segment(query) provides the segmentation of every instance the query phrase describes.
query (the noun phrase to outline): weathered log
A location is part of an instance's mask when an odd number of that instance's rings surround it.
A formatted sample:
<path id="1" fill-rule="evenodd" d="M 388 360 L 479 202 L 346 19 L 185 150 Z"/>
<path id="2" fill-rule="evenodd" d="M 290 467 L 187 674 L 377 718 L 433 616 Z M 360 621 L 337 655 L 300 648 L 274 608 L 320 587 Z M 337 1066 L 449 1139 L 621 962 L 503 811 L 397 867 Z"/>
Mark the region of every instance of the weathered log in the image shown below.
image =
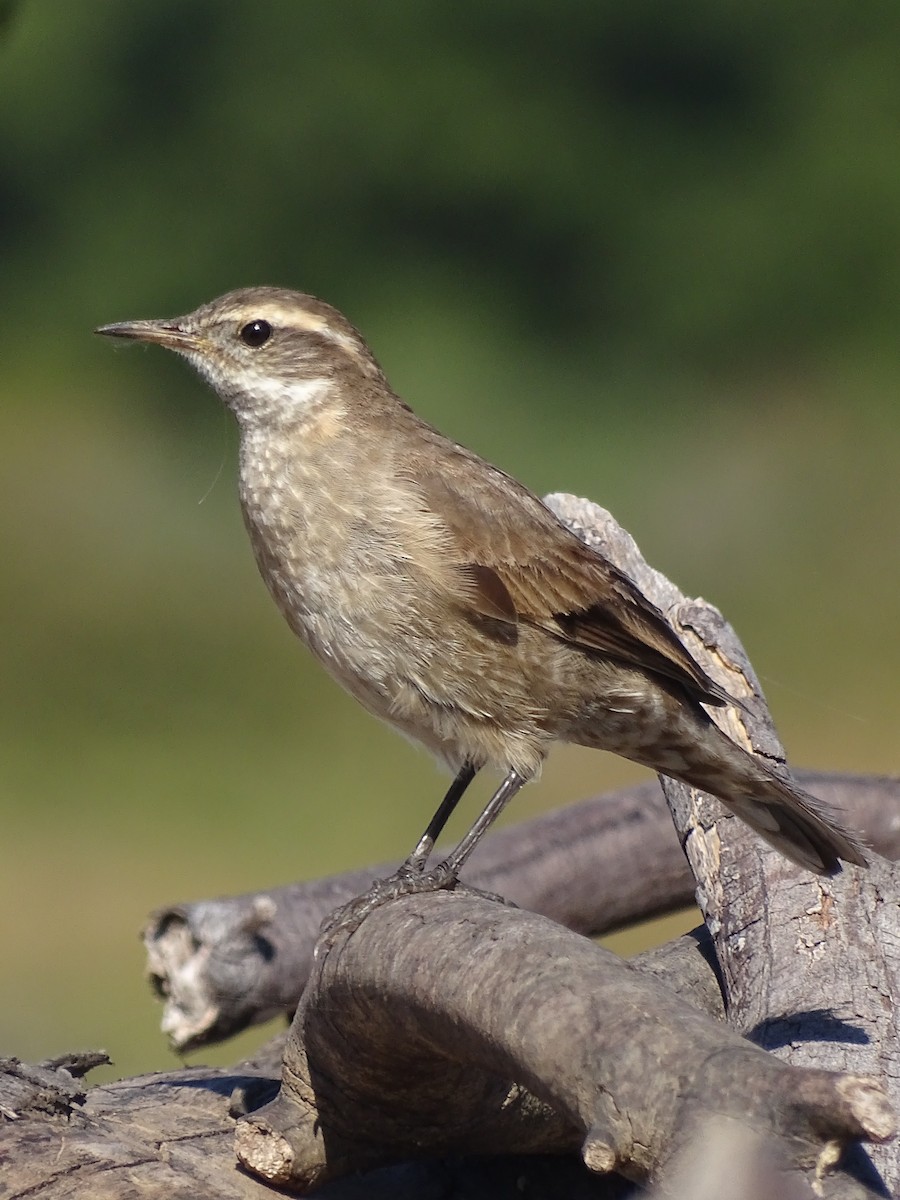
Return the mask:
<path id="1" fill-rule="evenodd" d="M 248 1061 L 233 1069 L 196 1068 L 149 1075 L 88 1089 L 80 1077 L 104 1055 L 74 1055 L 35 1067 L 0 1059 L 0 1171 L 4 1200 L 125 1200 L 259 1200 L 274 1195 L 267 1184 L 235 1168 L 234 1137 L 237 1117 L 273 1097 L 277 1091 L 285 1036 L 281 1034 Z M 548 1158 L 532 1154 L 499 1159 L 435 1158 L 366 1174 L 364 1182 L 335 1180 L 320 1192 L 324 1200 L 413 1200 L 453 1194 L 472 1200 L 521 1200 L 523 1179 L 540 1194 L 578 1200 L 614 1200 L 624 1194 L 621 1180 L 591 1175 L 577 1159 Z M 688 937 L 638 957 L 639 968 L 663 983 L 672 992 L 719 1019 L 723 1017 L 722 997 L 706 962 L 712 948 L 708 939 Z"/>
<path id="2" fill-rule="evenodd" d="M 329 877 L 243 895 L 167 906 L 151 915 L 144 930 L 148 974 L 165 1002 L 162 1027 L 176 1050 L 185 1051 L 222 1040 L 279 1012 L 294 1012 L 311 968 L 313 947 L 323 918 L 394 868 L 390 863 Z M 679 845 L 662 789 L 655 780 L 585 801 L 490 835 L 478 848 L 462 878 L 476 887 L 503 895 L 521 907 L 547 916 L 577 932 L 599 934 L 694 903 L 695 882 Z M 900 855 L 900 780 L 804 771 L 795 773 L 804 787 L 846 812 L 849 825 L 862 830 L 874 848 L 891 859 Z"/>
<path id="3" fill-rule="evenodd" d="M 785 1162 L 804 1168 L 831 1167 L 851 1140 L 887 1138 L 895 1126 L 884 1091 L 874 1079 L 792 1068 L 682 1002 L 668 989 L 592 943 L 539 916 L 446 892 L 386 905 L 329 950 L 304 993 L 286 1049 L 279 1097 L 240 1124 L 235 1145 L 245 1165 L 280 1186 L 306 1191 L 351 1171 L 429 1154 L 580 1150 L 589 1168 L 644 1180 L 658 1175 L 710 1118 L 739 1118 L 782 1149 Z"/>

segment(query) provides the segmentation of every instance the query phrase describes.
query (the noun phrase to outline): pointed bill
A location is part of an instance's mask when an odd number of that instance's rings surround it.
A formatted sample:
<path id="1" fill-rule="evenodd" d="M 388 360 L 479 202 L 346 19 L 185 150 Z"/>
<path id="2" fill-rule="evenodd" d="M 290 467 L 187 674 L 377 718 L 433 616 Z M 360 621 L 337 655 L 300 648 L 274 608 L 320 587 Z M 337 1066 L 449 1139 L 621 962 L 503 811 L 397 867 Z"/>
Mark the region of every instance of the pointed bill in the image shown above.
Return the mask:
<path id="1" fill-rule="evenodd" d="M 176 320 L 137 320 L 128 322 L 110 324 L 99 327 L 95 330 L 97 334 L 160 345 L 176 351 L 195 350 L 199 348 L 200 339 L 196 335 L 182 328 Z"/>

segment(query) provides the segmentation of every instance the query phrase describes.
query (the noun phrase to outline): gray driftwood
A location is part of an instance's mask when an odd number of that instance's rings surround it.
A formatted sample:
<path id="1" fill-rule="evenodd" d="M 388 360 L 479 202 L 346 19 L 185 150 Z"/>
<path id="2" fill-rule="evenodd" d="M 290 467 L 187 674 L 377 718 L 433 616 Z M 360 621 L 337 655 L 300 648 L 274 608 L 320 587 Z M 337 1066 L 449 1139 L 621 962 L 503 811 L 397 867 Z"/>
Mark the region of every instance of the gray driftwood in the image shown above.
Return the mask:
<path id="1" fill-rule="evenodd" d="M 330 877 L 241 895 L 167 906 L 152 915 L 144 930 L 148 974 L 164 1002 L 162 1027 L 175 1050 L 183 1051 L 218 1042 L 279 1013 L 293 1014 L 308 977 L 321 920 L 397 865 L 383 864 Z M 547 916 L 577 932 L 597 935 L 694 904 L 696 885 L 678 841 L 660 784 L 651 781 L 576 804 L 493 834 L 478 847 L 463 878 L 474 886 L 505 896 L 519 906 Z M 900 857 L 900 780 L 800 771 L 795 775 L 806 789 L 846 811 L 848 824 L 864 832 L 870 844 L 888 858 Z"/>
<path id="2" fill-rule="evenodd" d="M 685 1200 L 703 1186 L 720 1195 L 800 1196 L 854 1197 L 891 1195 L 900 1181 L 894 1144 L 898 1051 L 891 996 L 897 994 L 897 886 L 893 867 L 879 860 L 868 874 L 850 869 L 834 880 L 813 880 L 776 859 L 710 800 L 681 788 L 668 790 L 711 936 L 664 949 L 638 970 L 544 917 L 456 893 L 407 898 L 385 905 L 317 960 L 285 1044 L 282 1086 L 276 1097 L 270 1059 L 230 1072 L 180 1072 L 83 1091 L 63 1065 L 53 1065 L 60 1085 L 11 1063 L 0 1077 L 0 1155 L 8 1197 L 255 1197 L 272 1194 L 260 1178 L 298 1188 L 322 1184 L 331 1197 L 511 1196 L 538 1189 L 547 1196 L 622 1196 L 612 1169 Z M 602 511 L 564 498 L 567 516 L 589 541 L 598 538 L 683 629 L 703 663 L 749 704 L 730 731 L 777 760 L 781 753 L 743 652 L 714 610 L 686 602 L 637 558 L 632 544 Z M 272 896 L 238 924 L 250 943 L 273 925 Z M 646 883 L 645 863 L 636 852 L 627 870 Z M 234 1168 L 232 1135 L 251 1176 Z M 748 1033 L 775 1052 L 767 1053 L 739 1034 Z"/>

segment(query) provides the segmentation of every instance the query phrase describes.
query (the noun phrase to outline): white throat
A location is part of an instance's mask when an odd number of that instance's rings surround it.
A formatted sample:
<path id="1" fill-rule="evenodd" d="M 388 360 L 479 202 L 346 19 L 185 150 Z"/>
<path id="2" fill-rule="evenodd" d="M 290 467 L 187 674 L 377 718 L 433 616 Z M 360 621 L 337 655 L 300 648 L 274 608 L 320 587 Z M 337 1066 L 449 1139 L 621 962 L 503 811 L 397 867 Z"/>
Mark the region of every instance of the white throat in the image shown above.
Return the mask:
<path id="1" fill-rule="evenodd" d="M 332 386 L 332 379 L 321 377 L 287 382 L 274 376 L 258 376 L 231 405 L 241 426 L 257 425 L 261 423 L 282 422 L 292 423 L 315 410 L 324 399 Z"/>

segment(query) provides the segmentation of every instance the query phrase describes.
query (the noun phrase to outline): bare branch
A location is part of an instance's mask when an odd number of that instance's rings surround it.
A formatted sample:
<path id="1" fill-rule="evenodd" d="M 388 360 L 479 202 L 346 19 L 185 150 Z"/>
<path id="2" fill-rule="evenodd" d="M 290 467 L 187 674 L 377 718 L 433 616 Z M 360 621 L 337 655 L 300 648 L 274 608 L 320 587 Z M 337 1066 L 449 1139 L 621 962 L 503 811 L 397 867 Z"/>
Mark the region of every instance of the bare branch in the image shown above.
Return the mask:
<path id="1" fill-rule="evenodd" d="M 150 916 L 144 932 L 149 974 L 167 1000 L 161 1027 L 177 1050 L 218 1042 L 279 1012 L 293 1013 L 309 973 L 317 931 L 324 917 L 393 869 L 390 863 L 257 893 L 169 906 Z M 596 934 L 693 904 L 695 883 L 680 847 L 660 784 L 652 781 L 580 803 L 489 836 L 478 848 L 463 878 L 477 887 L 506 896 L 521 907 L 541 913 L 578 932 Z M 890 855 L 900 852 L 900 781 L 880 778 L 798 772 L 801 784 L 846 812 L 851 824 L 866 831 L 875 847 Z"/>

